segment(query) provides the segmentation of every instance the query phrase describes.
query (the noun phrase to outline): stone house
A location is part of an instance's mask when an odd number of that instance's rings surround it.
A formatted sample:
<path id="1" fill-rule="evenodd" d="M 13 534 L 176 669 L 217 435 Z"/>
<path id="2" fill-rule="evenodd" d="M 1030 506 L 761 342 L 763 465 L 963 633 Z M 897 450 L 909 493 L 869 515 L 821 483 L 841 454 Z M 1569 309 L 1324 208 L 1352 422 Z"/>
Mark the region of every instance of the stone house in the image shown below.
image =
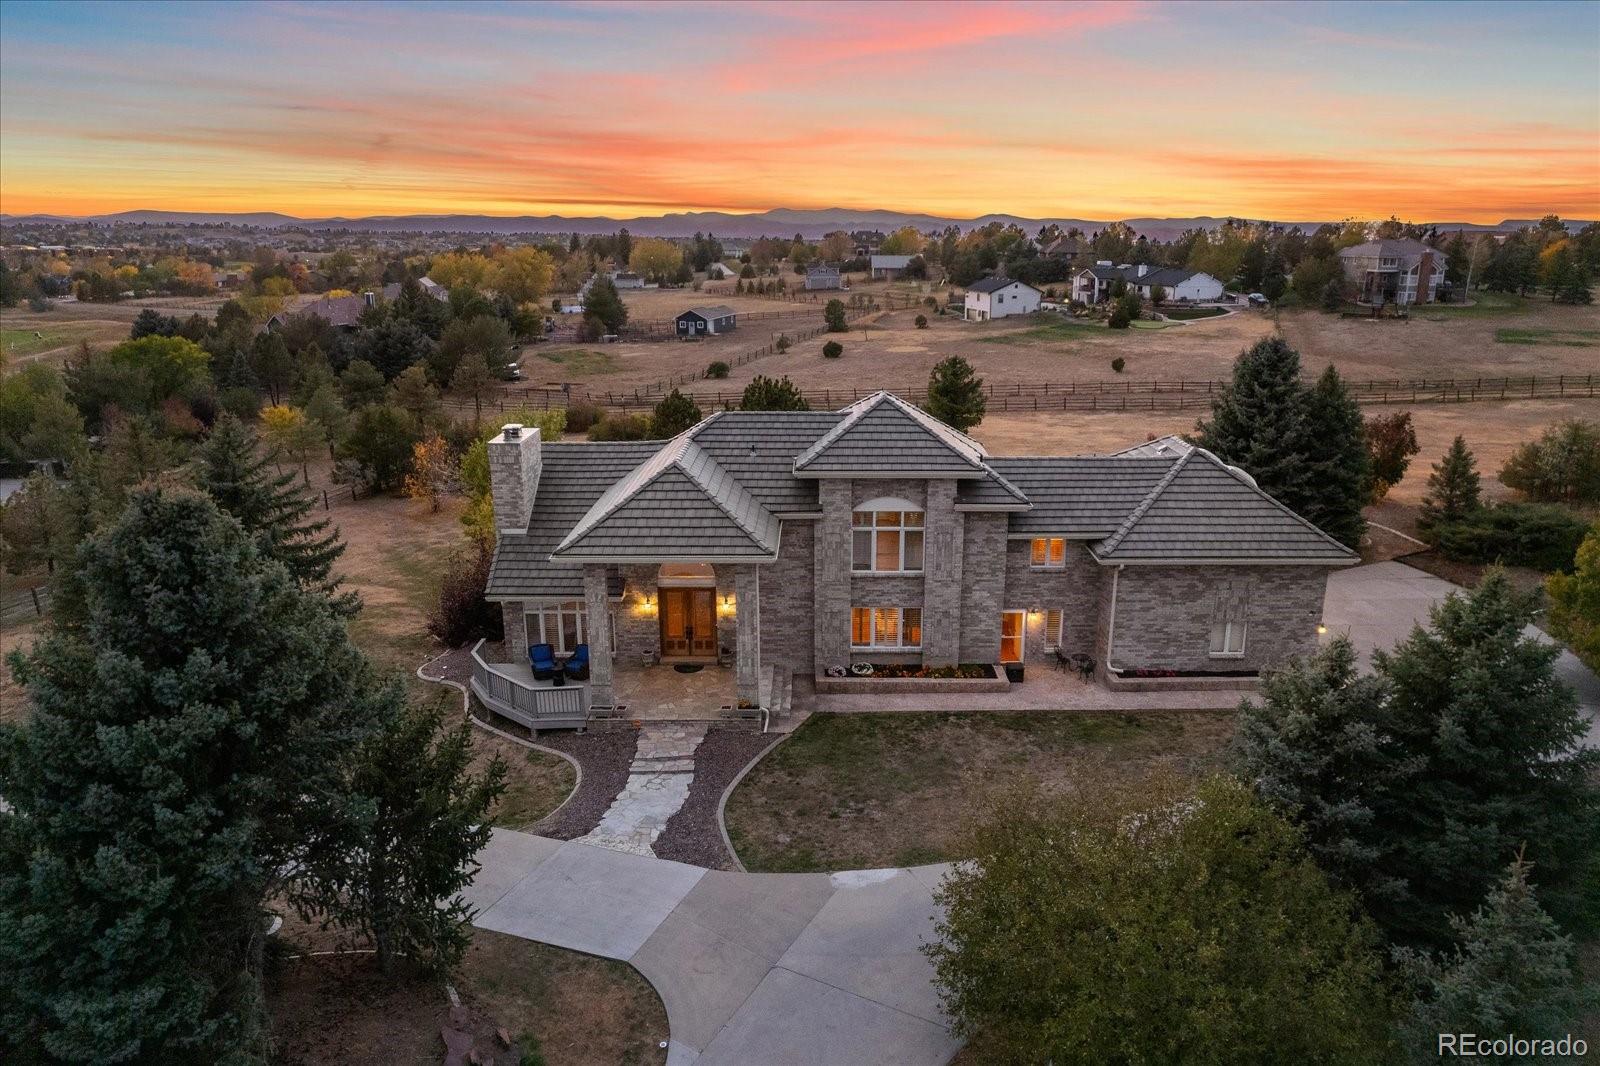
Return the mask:
<path id="1" fill-rule="evenodd" d="M 1341 268 L 1347 286 L 1355 291 L 1357 302 L 1364 304 L 1406 304 L 1436 302 L 1444 271 L 1443 255 L 1421 241 L 1407 238 L 1370 241 L 1343 249 L 1338 253 Z"/>
<path id="2" fill-rule="evenodd" d="M 890 393 L 880 392 L 837 412 L 718 412 L 666 442 L 542 442 L 537 431 L 510 425 L 488 445 L 498 542 L 485 594 L 502 606 L 509 650 L 546 642 L 561 656 L 587 643 L 592 668 L 583 695 L 591 709 L 628 702 L 623 666 L 636 675 L 671 664 L 730 664 L 737 707 L 768 708 L 783 701 L 795 674 L 817 677 L 859 663 L 944 667 L 975 663 L 1003 688 L 1006 665 L 1052 666 L 1075 654 L 1109 685 L 1162 676 L 1171 684 L 1229 683 L 1316 648 L 1328 570 L 1357 562 L 1357 555 L 1263 493 L 1247 475 L 1178 440 L 1153 442 L 1116 455 L 1002 458 Z"/>

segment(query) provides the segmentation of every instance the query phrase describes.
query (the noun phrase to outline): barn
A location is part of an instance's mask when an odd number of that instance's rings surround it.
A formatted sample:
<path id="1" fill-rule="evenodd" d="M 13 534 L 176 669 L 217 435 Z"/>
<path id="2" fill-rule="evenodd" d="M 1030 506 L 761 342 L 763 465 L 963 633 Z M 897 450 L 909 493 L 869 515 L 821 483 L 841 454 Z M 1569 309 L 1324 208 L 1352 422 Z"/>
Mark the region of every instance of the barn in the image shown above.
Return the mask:
<path id="1" fill-rule="evenodd" d="M 714 335 L 730 332 L 736 328 L 736 311 L 724 305 L 716 305 L 691 308 L 679 314 L 676 319 L 677 336 L 690 337 Z"/>

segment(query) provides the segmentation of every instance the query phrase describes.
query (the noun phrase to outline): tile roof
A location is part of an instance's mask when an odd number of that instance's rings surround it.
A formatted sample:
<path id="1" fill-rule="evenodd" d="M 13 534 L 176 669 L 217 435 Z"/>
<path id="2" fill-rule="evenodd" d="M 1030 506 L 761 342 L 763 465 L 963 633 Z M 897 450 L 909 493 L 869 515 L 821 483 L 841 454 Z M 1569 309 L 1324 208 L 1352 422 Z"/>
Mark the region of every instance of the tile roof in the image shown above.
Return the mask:
<path id="1" fill-rule="evenodd" d="M 916 472 L 926 476 L 975 477 L 983 475 L 987 453 L 975 440 L 957 431 L 896 396 L 882 390 L 845 408 L 842 420 L 795 460 L 792 468 L 797 476 L 815 476 L 827 474 L 893 475 Z"/>
<path id="2" fill-rule="evenodd" d="M 688 314 L 695 314 L 705 319 L 709 320 L 735 316 L 736 312 L 731 308 L 725 305 L 709 305 L 692 307 L 680 313 L 679 317 Z"/>
<path id="3" fill-rule="evenodd" d="M 1421 241 L 1410 238 L 1399 238 L 1369 241 L 1343 249 L 1338 253 L 1340 257 L 1356 258 L 1369 257 L 1419 257 L 1424 253 L 1437 251 Z"/>
<path id="4" fill-rule="evenodd" d="M 1129 457 L 1155 457 L 1173 459 L 1186 454 L 1195 447 L 1176 435 L 1168 435 L 1112 453 L 1114 456 Z"/>
<path id="5" fill-rule="evenodd" d="M 1070 457 L 993 457 L 988 464 L 1026 495 L 1033 508 L 1010 519 L 1011 534 L 1051 534 L 1088 539 L 1108 537 L 1171 468 L 1172 459 L 1104 456 Z"/>
<path id="6" fill-rule="evenodd" d="M 1336 565 L 1356 562 L 1356 554 L 1258 489 L 1252 482 L 1203 449 L 1196 448 L 1171 463 L 1168 471 L 1109 537 L 1090 547 L 1097 559 L 1106 562 L 1159 562 L 1179 564 L 1247 562 L 1314 563 Z"/>
<path id="7" fill-rule="evenodd" d="M 552 552 L 553 558 L 613 562 L 622 560 L 769 558 L 777 555 L 780 521 L 692 438 L 693 429 L 678 435 L 606 490 Z"/>
<path id="8" fill-rule="evenodd" d="M 841 412 L 792 411 L 788 412 L 724 411 L 714 413 L 691 431 L 692 439 L 742 484 L 762 504 L 775 513 L 814 513 L 818 505 L 816 481 L 793 476 L 794 460 L 843 419 Z"/>

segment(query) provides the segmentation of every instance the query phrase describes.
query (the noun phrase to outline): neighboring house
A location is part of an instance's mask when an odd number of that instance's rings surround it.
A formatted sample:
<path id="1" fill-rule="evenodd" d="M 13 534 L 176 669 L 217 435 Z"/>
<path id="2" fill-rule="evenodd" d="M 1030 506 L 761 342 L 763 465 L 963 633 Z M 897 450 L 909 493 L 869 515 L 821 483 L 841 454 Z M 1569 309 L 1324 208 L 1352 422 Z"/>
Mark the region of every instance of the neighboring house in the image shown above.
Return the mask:
<path id="1" fill-rule="evenodd" d="M 1176 435 L 1168 435 L 1153 439 L 1143 444 L 1130 447 L 1114 453 L 1114 456 L 1148 458 L 1154 457 L 1173 459 L 1182 458 L 1196 447 Z"/>
<path id="2" fill-rule="evenodd" d="M 449 289 L 428 277 L 418 278 L 418 284 L 424 293 L 442 302 L 447 302 L 449 298 Z"/>
<path id="3" fill-rule="evenodd" d="M 913 256 L 909 255 L 895 255 L 874 254 L 870 255 L 870 276 L 875 279 L 896 279 L 905 270 Z"/>
<path id="4" fill-rule="evenodd" d="M 627 289 L 645 289 L 645 280 L 640 274 L 630 271 L 617 271 L 611 273 L 610 277 L 615 287 L 620 290 Z"/>
<path id="5" fill-rule="evenodd" d="M 1052 666 L 1063 656 L 1087 656 L 1110 684 L 1215 687 L 1316 650 L 1328 570 L 1358 562 L 1357 555 L 1257 489 L 1252 481 L 1200 448 L 1174 454 L 1002 458 L 892 394 L 879 392 L 837 412 L 718 412 L 667 442 L 542 442 L 537 431 L 510 425 L 488 444 L 497 543 L 485 596 L 502 607 L 506 645 L 520 661 L 529 644 L 550 644 L 559 656 L 589 646 L 582 713 L 627 705 L 630 688 L 667 664 L 733 662 L 729 707 L 782 708 L 794 674 L 813 675 L 820 691 L 853 664 Z M 999 671 L 988 680 L 922 683 L 956 692 L 964 685 L 1010 687 Z"/>
<path id="6" fill-rule="evenodd" d="M 1435 302 L 1444 271 L 1443 255 L 1421 241 L 1409 238 L 1371 241 L 1340 250 L 1339 257 L 1346 283 L 1355 290 L 1358 302 L 1366 304 L 1406 304 Z"/>
<path id="7" fill-rule="evenodd" d="M 736 312 L 727 306 L 716 305 L 691 308 L 681 313 L 676 317 L 676 330 L 679 337 L 715 335 L 729 332 L 736 328 Z"/>
<path id="8" fill-rule="evenodd" d="M 983 321 L 1015 315 L 1024 315 L 1039 311 L 1042 297 L 1040 290 L 1019 281 L 1002 277 L 987 277 L 977 281 L 967 287 L 963 307 L 963 318 L 973 321 Z"/>
<path id="9" fill-rule="evenodd" d="M 1047 259 L 1064 261 L 1070 264 L 1075 264 L 1088 257 L 1090 250 L 1086 242 L 1075 236 L 1063 236 L 1047 243 L 1041 250 L 1041 255 Z"/>
<path id="10" fill-rule="evenodd" d="M 720 262 L 714 262 L 708 265 L 706 272 L 708 280 L 724 280 L 738 277 L 738 272 L 724 263 Z"/>
<path id="11" fill-rule="evenodd" d="M 266 331 L 275 332 L 282 328 L 290 319 L 310 315 L 316 315 L 326 320 L 335 328 L 352 332 L 359 328 L 361 314 L 376 304 L 380 293 L 369 290 L 361 293 L 343 297 L 324 297 L 296 308 L 287 308 L 270 317 L 263 327 Z M 392 301 L 398 297 L 401 287 L 399 283 L 392 283 L 380 289 L 383 301 Z"/>
<path id="12" fill-rule="evenodd" d="M 1224 287 L 1222 282 L 1207 273 L 1179 268 L 1164 268 L 1143 264 L 1114 266 L 1107 260 L 1078 271 L 1073 277 L 1072 298 L 1084 303 L 1096 303 L 1108 298 L 1118 279 L 1145 299 L 1149 299 L 1156 287 L 1162 288 L 1165 300 L 1173 302 L 1213 301 L 1222 298 Z"/>
<path id="13" fill-rule="evenodd" d="M 837 266 L 823 265 L 817 265 L 808 268 L 806 275 L 805 286 L 806 290 L 836 290 L 841 288 L 841 275 L 840 270 Z"/>

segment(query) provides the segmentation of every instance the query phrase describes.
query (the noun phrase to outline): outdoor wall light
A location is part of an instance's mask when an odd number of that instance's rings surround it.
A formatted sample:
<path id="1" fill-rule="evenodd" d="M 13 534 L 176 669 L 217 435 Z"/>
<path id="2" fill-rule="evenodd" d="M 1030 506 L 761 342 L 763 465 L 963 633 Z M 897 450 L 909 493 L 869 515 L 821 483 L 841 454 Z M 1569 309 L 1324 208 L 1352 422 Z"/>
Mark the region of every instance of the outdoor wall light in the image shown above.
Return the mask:
<path id="1" fill-rule="evenodd" d="M 1323 635 L 1327 633 L 1327 625 L 1319 623 L 1316 628 L 1316 630 L 1319 635 Z"/>

